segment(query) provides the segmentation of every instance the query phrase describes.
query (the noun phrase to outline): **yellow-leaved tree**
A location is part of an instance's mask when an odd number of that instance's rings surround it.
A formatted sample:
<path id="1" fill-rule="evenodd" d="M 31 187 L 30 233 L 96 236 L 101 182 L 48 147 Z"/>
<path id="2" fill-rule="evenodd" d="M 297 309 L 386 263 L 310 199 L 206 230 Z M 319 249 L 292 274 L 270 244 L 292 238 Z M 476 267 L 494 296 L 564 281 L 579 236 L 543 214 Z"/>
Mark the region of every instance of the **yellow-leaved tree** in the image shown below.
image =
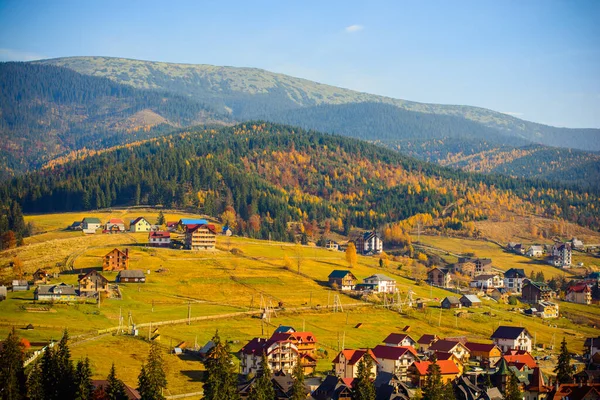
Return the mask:
<path id="1" fill-rule="evenodd" d="M 345 255 L 346 259 L 349 264 L 350 268 L 356 265 L 357 263 L 357 259 L 358 259 L 355 245 L 353 242 L 349 242 L 346 251 Z"/>

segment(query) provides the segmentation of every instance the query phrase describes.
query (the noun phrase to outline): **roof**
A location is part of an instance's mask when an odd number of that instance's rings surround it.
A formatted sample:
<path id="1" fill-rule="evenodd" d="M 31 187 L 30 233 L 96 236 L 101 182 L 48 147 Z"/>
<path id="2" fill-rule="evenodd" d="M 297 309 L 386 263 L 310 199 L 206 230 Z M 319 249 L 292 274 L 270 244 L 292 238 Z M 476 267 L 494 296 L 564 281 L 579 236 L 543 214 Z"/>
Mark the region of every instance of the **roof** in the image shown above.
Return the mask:
<path id="1" fill-rule="evenodd" d="M 364 280 L 368 280 L 387 281 L 391 281 L 395 282 L 395 280 L 383 274 L 374 274 L 364 279 Z"/>
<path id="2" fill-rule="evenodd" d="M 456 346 L 461 344 L 460 342 L 443 339 L 442 339 L 433 343 L 429 348 L 430 351 L 449 352 L 455 348 Z"/>
<path id="3" fill-rule="evenodd" d="M 35 292 L 39 295 L 75 295 L 76 293 L 75 289 L 72 285 L 68 285 L 64 283 L 53 285 L 39 285 Z"/>
<path id="4" fill-rule="evenodd" d="M 127 257 L 128 257 L 128 253 L 125 252 L 117 248 L 114 248 L 114 249 L 110 251 L 110 252 L 105 255 L 105 257 L 116 251 Z"/>
<path id="5" fill-rule="evenodd" d="M 569 288 L 568 291 L 569 292 L 582 293 L 588 292 L 592 292 L 591 291 L 588 285 L 584 283 L 580 283 Z"/>
<path id="6" fill-rule="evenodd" d="M 204 228 L 208 229 L 211 233 L 216 234 L 216 229 L 214 225 L 212 224 L 191 224 L 189 225 L 185 225 L 189 227 L 188 228 L 187 232 L 190 233 L 197 231 L 199 229 Z"/>
<path id="7" fill-rule="evenodd" d="M 488 353 L 498 346 L 492 343 L 484 343 L 466 342 L 465 345 L 470 352 L 488 352 Z"/>
<path id="8" fill-rule="evenodd" d="M 478 275 L 472 278 L 473 281 L 482 281 L 492 279 L 495 277 L 496 277 L 500 274 L 481 274 L 483 275 Z"/>
<path id="9" fill-rule="evenodd" d="M 526 273 L 525 275 L 524 269 L 515 268 L 511 268 L 504 273 L 505 278 L 526 278 Z"/>
<path id="10" fill-rule="evenodd" d="M 102 275 L 95 270 L 91 270 L 85 274 L 79 276 L 78 281 L 82 281 L 83 279 L 88 278 L 92 276 L 95 276 L 99 278 L 104 281 L 108 282 L 108 279 L 107 279 Z"/>
<path id="11" fill-rule="evenodd" d="M 382 345 L 377 345 L 373 350 L 375 357 L 381 359 L 386 359 L 397 360 L 403 356 L 407 353 L 412 354 L 417 360 L 418 358 L 417 352 L 411 347 L 409 346 L 400 346 L 398 347 Z"/>
<path id="12" fill-rule="evenodd" d="M 543 246 L 539 245 L 533 245 L 529 247 L 529 250 L 539 251 L 543 251 Z"/>
<path id="13" fill-rule="evenodd" d="M 111 218 L 110 220 L 109 218 L 108 224 L 124 224 L 124 221 L 122 219 L 116 218 Z"/>
<path id="14" fill-rule="evenodd" d="M 124 270 L 119 272 L 118 276 L 121 278 L 145 278 L 143 271 L 139 270 Z"/>
<path id="15" fill-rule="evenodd" d="M 28 281 L 26 280 L 13 280 L 12 283 L 13 286 L 28 286 Z"/>
<path id="16" fill-rule="evenodd" d="M 208 224 L 208 221 L 205 219 L 197 219 L 183 218 L 178 222 L 181 223 L 183 225 L 204 225 Z"/>
<path id="17" fill-rule="evenodd" d="M 295 332 L 295 329 L 291 326 L 287 326 L 281 325 L 273 332 L 276 333 L 282 333 Z"/>
<path id="18" fill-rule="evenodd" d="M 390 333 L 383 341 L 383 343 L 392 343 L 396 344 L 401 342 L 407 338 L 408 338 L 413 342 L 415 342 L 414 339 L 407 334 L 395 333 Z"/>
<path id="19" fill-rule="evenodd" d="M 524 286 L 524 287 L 528 286 L 532 286 L 538 289 L 543 292 L 552 292 L 552 289 L 544 282 L 540 282 L 528 281 Z"/>
<path id="20" fill-rule="evenodd" d="M 461 299 L 461 300 L 466 299 L 470 301 L 472 303 L 481 303 L 481 300 L 475 295 L 463 295 L 463 296 Z"/>
<path id="21" fill-rule="evenodd" d="M 341 354 L 343 354 L 345 359 L 348 360 L 347 365 L 354 365 L 359 362 L 362 358 L 367 352 L 367 350 L 363 349 L 354 350 L 352 349 L 345 349 L 339 352 L 333 361 L 333 363 L 338 363 Z M 375 363 L 377 363 L 376 358 L 372 350 L 368 350 L 368 354 L 369 353 L 373 359 Z"/>
<path id="22" fill-rule="evenodd" d="M 149 238 L 170 238 L 170 232 L 166 231 L 151 231 L 149 234 Z"/>
<path id="23" fill-rule="evenodd" d="M 503 357 L 506 361 L 508 365 L 524 364 L 530 369 L 537 367 L 537 363 L 530 353 L 520 350 L 511 350 L 506 353 Z"/>
<path id="24" fill-rule="evenodd" d="M 132 225 L 135 225 L 142 220 L 146 221 L 149 225 L 149 222 L 143 217 L 138 217 L 134 220 L 130 221 L 131 226 Z"/>
<path id="25" fill-rule="evenodd" d="M 419 339 L 417 342 L 417 343 L 422 344 L 430 344 L 436 340 L 438 339 L 437 335 L 431 334 L 423 334 Z"/>
<path id="26" fill-rule="evenodd" d="M 443 301 L 447 300 L 449 303 L 454 304 L 459 304 L 460 302 L 458 298 L 454 296 L 447 296 L 447 297 L 443 299 Z"/>
<path id="27" fill-rule="evenodd" d="M 99 218 L 93 217 L 85 217 L 82 222 L 85 223 L 94 223 L 101 224 L 101 222 Z"/>
<path id="28" fill-rule="evenodd" d="M 137 400 L 141 399 L 141 397 L 138 391 L 125 384 L 125 392 L 128 399 L 129 400 Z M 106 380 L 92 380 L 92 384 L 95 390 L 96 389 L 100 387 L 107 387 L 108 385 L 108 381 Z"/>
<path id="29" fill-rule="evenodd" d="M 428 275 L 433 272 L 433 271 L 438 270 L 444 274 L 445 275 L 449 273 L 449 270 L 447 268 L 435 267 L 433 268 L 427 272 Z"/>
<path id="30" fill-rule="evenodd" d="M 493 339 L 497 338 L 508 339 L 517 339 L 524 331 L 530 336 L 526 328 L 521 327 L 505 326 L 499 326 L 496 330 L 491 337 Z"/>
<path id="31" fill-rule="evenodd" d="M 460 373 L 458 367 L 453 361 L 449 360 L 440 360 L 435 363 L 440 367 L 440 371 L 442 375 L 447 374 L 456 374 Z M 427 375 L 427 371 L 432 362 L 428 361 L 415 361 L 413 364 L 416 369 L 420 375 Z"/>
<path id="32" fill-rule="evenodd" d="M 347 270 L 334 270 L 329 274 L 328 278 L 343 278 L 349 274 L 351 274 L 354 278 L 354 276 L 351 271 Z"/>

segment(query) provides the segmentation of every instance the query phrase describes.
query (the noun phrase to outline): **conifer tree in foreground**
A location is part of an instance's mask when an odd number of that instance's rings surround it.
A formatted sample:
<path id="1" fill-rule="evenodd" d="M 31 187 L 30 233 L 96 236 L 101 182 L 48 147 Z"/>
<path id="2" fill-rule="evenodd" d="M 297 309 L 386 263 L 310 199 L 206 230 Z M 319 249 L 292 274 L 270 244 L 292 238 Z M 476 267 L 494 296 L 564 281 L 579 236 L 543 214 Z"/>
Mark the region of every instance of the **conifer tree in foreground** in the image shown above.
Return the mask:
<path id="1" fill-rule="evenodd" d="M 275 397 L 275 392 L 271 380 L 271 372 L 267 360 L 266 354 L 263 353 L 261 364 L 261 370 L 260 374 L 257 378 L 251 392 L 250 391 L 249 400 L 273 400 Z"/>
<path id="2" fill-rule="evenodd" d="M 160 400 L 164 399 L 162 392 L 167 385 L 166 375 L 163 369 L 163 361 L 160 353 L 160 349 L 156 343 L 152 343 L 150 349 L 146 365 L 142 365 L 138 380 L 139 385 L 138 390 L 142 400 Z"/>
<path id="3" fill-rule="evenodd" d="M 508 379 L 504 395 L 504 400 L 522 400 L 523 396 L 519 387 L 519 383 L 517 378 L 515 374 L 511 373 Z"/>
<path id="4" fill-rule="evenodd" d="M 28 378 L 27 383 L 27 394 L 29 400 L 45 400 L 42 372 L 41 363 L 37 362 L 34 366 Z"/>
<path id="5" fill-rule="evenodd" d="M 117 378 L 115 366 L 113 362 L 111 369 L 107 378 L 107 384 L 104 390 L 106 399 L 111 400 L 127 400 L 128 398 L 124 384 L 121 380 Z M 144 368 L 142 365 L 142 369 Z"/>
<path id="6" fill-rule="evenodd" d="M 561 348 L 560 353 L 558 357 L 558 361 L 554 371 L 557 375 L 557 379 L 559 383 L 571 383 L 573 380 L 573 371 L 570 364 L 571 360 L 571 356 L 568 350 L 567 345 L 566 339 L 564 336 L 561 344 Z"/>
<path id="7" fill-rule="evenodd" d="M 57 384 L 58 395 L 62 398 L 74 398 L 76 390 L 75 381 L 75 373 L 71 359 L 68 343 L 69 338 L 68 331 L 65 329 L 63 336 L 59 342 L 55 353 L 58 377 Z"/>
<path id="8" fill-rule="evenodd" d="M 75 371 L 75 383 L 76 393 L 75 400 L 88 400 L 92 399 L 94 389 L 93 386 L 91 376 L 92 378 L 92 373 L 89 362 L 89 360 L 87 357 L 83 360 L 78 361 Z"/>
<path id="9" fill-rule="evenodd" d="M 13 328 L 4 342 L 0 354 L 0 398 L 4 400 L 19 400 L 25 398 L 26 394 L 26 379 L 23 366 L 24 356 L 21 344 L 19 339 Z"/>
<path id="10" fill-rule="evenodd" d="M 367 351 L 358 364 L 357 369 L 357 376 L 354 382 L 354 400 L 375 400 L 376 396 L 375 386 L 372 380 L 372 360 Z"/>
<path id="11" fill-rule="evenodd" d="M 446 390 L 442 381 L 441 370 L 434 356 L 432 361 L 427 370 L 427 378 L 424 385 L 423 390 L 423 400 L 445 400 Z"/>
<path id="12" fill-rule="evenodd" d="M 205 364 L 207 376 L 204 387 L 204 395 L 206 400 L 234 400 L 239 399 L 237 388 L 237 379 L 229 351 L 229 347 L 227 343 L 223 344 L 217 331 L 212 339 L 214 346 L 209 352 Z"/>
<path id="13" fill-rule="evenodd" d="M 291 400 L 301 400 L 306 399 L 306 393 L 304 385 L 304 371 L 301 362 L 301 358 L 298 354 L 298 359 L 294 367 L 293 372 L 293 384 L 291 390 Z"/>

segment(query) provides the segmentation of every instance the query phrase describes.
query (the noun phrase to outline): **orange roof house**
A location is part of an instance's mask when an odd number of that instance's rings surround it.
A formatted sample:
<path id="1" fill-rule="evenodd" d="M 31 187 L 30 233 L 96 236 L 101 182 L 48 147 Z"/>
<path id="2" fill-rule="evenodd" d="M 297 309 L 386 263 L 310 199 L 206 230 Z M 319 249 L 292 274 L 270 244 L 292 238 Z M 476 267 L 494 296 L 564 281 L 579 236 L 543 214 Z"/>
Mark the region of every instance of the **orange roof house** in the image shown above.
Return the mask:
<path id="1" fill-rule="evenodd" d="M 429 373 L 428 372 L 429 366 L 433 363 L 430 361 L 415 361 L 408 369 L 408 375 L 413 385 L 420 387 L 424 384 Z M 454 379 L 460 375 L 459 369 L 453 361 L 449 360 L 439 360 L 436 362 L 440 369 L 441 377 L 444 384 Z"/>

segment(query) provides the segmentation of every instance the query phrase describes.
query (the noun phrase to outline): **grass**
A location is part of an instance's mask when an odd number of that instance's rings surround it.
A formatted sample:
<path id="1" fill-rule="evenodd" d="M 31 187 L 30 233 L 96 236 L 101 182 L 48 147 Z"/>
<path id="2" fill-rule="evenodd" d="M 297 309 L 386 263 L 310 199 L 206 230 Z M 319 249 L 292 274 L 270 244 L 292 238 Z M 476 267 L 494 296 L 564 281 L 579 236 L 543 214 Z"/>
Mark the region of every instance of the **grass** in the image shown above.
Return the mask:
<path id="1" fill-rule="evenodd" d="M 415 339 L 427 332 L 443 336 L 465 335 L 473 340 L 486 340 L 499 324 L 526 326 L 540 344 L 558 344 L 564 335 L 569 338 L 569 349 L 578 352 L 582 350 L 585 337 L 596 334 L 595 326 L 600 326 L 600 307 L 559 303 L 566 318 L 549 321 L 528 317 L 509 310 L 513 307 L 485 300 L 483 309 L 471 309 L 462 317 L 456 317 L 453 310 L 440 310 L 438 301 L 451 293 L 444 290 L 417 284 L 406 276 L 411 272 L 397 269 L 395 261 L 387 268 L 379 268 L 378 258 L 361 256 L 351 272 L 360 279 L 376 273 L 383 273 L 395 278 L 403 300 L 409 290 L 429 304 L 425 311 L 410 310 L 404 314 L 367 303 L 355 309 L 347 305 L 361 301 L 339 293 L 344 312 L 332 313 L 326 306 L 333 303 L 334 294 L 325 284 L 331 270 L 348 268 L 344 253 L 306 246 L 233 237 L 218 237 L 217 251 L 195 252 L 143 247 L 146 234 L 104 235 L 83 236 L 74 232 L 49 231 L 33 237 L 27 246 L 0 253 L 0 259 L 5 261 L 16 255 L 24 261 L 28 272 L 53 260 L 69 260 L 75 269 L 74 273 L 63 273 L 57 281 L 76 284 L 78 269 L 100 266 L 102 255 L 115 246 L 130 248 L 130 268 L 150 271 L 145 284 L 121 284 L 122 299 L 106 299 L 99 307 L 95 304 L 53 305 L 50 312 L 31 312 L 25 308 L 33 306 L 33 291 L 10 293 L 8 300 L 0 303 L 0 335 L 4 336 L 15 325 L 20 335 L 36 342 L 59 338 L 64 328 L 68 328 L 72 336 L 83 335 L 88 339 L 95 336 L 99 330 L 118 326 L 120 313 L 127 325 L 130 313 L 135 324 L 186 318 L 190 306 L 192 316 L 213 316 L 259 309 L 261 301 L 277 306 L 280 301 L 284 309 L 272 317 L 271 324 L 263 324 L 259 318 L 247 316 L 197 321 L 187 324 L 160 326 L 161 343 L 166 346 L 184 341 L 191 345 L 196 341 L 202 346 L 218 329 L 222 338 L 232 341 L 232 350 L 236 351 L 254 336 L 269 336 L 279 323 L 313 331 L 322 349 L 317 371 L 326 373 L 331 367 L 331 361 L 342 343 L 349 348 L 376 346 L 389 333 L 410 326 Z M 113 360 L 127 383 L 134 386 L 139 368 L 147 353 L 147 343 L 139 338 L 108 335 L 73 344 L 73 357 L 90 356 L 96 378 L 105 377 Z M 422 242 L 454 252 L 474 251 L 479 257 L 491 257 L 498 268 L 522 267 L 529 273 L 532 268 L 542 268 L 547 278 L 558 271 L 549 266 L 529 264 L 526 258 L 506 253 L 491 243 L 434 237 L 422 237 Z M 199 390 L 201 364 L 194 360 L 183 360 L 167 354 L 169 391 L 174 394 Z M 64 214 L 62 223 L 58 215 L 27 217 L 36 219 L 36 225 L 59 229 L 74 220 L 73 214 Z M 29 322 L 35 326 L 33 330 L 22 330 Z M 114 280 L 116 273 L 104 273 L 109 280 Z M 147 328 L 141 327 L 140 336 L 147 337 Z M 291 266 L 285 267 L 284 256 L 291 260 Z M 239 249 L 234 255 L 229 249 Z"/>

